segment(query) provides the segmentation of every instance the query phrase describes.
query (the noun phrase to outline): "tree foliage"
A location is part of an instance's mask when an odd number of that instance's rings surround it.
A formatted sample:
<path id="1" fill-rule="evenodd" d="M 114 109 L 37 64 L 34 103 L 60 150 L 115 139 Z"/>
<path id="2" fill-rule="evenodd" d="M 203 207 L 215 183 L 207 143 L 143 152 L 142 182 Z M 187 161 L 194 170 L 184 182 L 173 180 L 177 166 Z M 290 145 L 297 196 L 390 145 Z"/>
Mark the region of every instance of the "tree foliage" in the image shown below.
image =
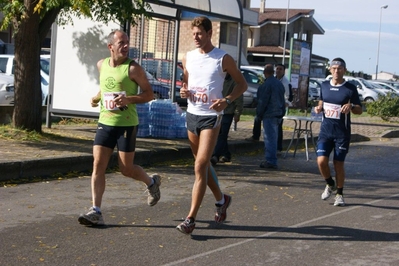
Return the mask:
<path id="1" fill-rule="evenodd" d="M 40 55 L 41 45 L 50 29 L 52 24 L 56 21 L 59 25 L 73 24 L 73 17 L 81 18 L 83 17 L 104 23 L 115 21 L 122 23 L 127 22 L 134 24 L 135 20 L 143 14 L 148 17 L 148 14 L 146 10 L 150 10 L 149 4 L 142 0 L 121 0 L 115 1 L 97 0 L 0 0 L 0 8 L 4 16 L 0 24 L 0 28 L 4 30 L 11 28 L 15 42 L 15 60 L 14 75 L 15 101 L 13 117 L 13 126 L 31 131 L 32 130 L 41 132 L 42 117 L 42 96 L 40 78 Z"/>

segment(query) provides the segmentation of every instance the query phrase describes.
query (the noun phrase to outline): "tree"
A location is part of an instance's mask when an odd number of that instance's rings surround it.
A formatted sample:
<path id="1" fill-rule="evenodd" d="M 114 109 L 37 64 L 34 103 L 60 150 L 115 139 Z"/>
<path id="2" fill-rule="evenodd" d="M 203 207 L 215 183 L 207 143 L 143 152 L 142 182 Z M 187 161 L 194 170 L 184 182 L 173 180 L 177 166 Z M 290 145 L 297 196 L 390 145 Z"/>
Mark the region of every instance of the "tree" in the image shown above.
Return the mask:
<path id="1" fill-rule="evenodd" d="M 58 18 L 57 23 L 64 25 L 68 23 L 73 23 L 72 16 L 80 18 L 87 17 L 100 22 L 106 23 L 110 21 L 128 22 L 133 23 L 142 14 L 148 16 L 149 5 L 143 0 L 121 0 L 115 1 L 97 0 L 0 0 L 0 10 L 2 10 L 4 17 L 0 23 L 1 29 L 11 28 L 14 35 L 15 45 L 15 61 L 14 76 L 15 100 L 12 126 L 25 129 L 29 131 L 34 131 L 41 132 L 42 118 L 42 97 L 40 77 L 40 54 L 41 46 L 52 24 Z"/>

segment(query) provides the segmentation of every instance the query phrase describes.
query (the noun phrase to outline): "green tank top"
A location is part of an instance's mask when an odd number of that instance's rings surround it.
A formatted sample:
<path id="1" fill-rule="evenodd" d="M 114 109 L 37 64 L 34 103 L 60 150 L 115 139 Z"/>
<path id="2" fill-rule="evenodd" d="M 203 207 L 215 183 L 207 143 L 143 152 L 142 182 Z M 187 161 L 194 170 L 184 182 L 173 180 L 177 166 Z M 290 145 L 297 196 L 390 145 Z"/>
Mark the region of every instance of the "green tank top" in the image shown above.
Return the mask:
<path id="1" fill-rule="evenodd" d="M 123 94 L 127 96 L 138 94 L 138 84 L 130 79 L 128 72 L 131 59 L 127 59 L 124 63 L 116 67 L 109 66 L 110 58 L 105 58 L 101 66 L 100 79 L 101 101 L 99 123 L 101 123 L 110 126 L 135 126 L 139 124 L 138 116 L 136 106 L 136 104 L 129 104 L 127 110 L 122 111 L 113 103 L 114 94 Z"/>

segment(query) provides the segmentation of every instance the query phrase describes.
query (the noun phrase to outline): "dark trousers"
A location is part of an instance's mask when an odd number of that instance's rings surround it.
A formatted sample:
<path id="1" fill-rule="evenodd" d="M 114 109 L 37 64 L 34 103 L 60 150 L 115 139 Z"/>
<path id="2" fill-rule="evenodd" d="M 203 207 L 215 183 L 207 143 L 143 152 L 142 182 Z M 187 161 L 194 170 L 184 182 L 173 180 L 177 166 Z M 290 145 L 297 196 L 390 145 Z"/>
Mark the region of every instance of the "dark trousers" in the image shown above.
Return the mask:
<path id="1" fill-rule="evenodd" d="M 253 136 L 252 134 L 253 139 L 259 140 L 261 132 L 261 128 L 262 120 L 260 119 L 256 116 L 255 117 L 253 127 Z"/>
<path id="2" fill-rule="evenodd" d="M 229 159 L 231 159 L 231 154 L 228 148 L 228 143 L 227 138 L 228 140 L 228 135 L 234 116 L 234 114 L 224 114 L 222 118 L 220 130 L 215 148 L 212 156 L 216 156 L 218 157 L 223 156 Z"/>
<path id="3" fill-rule="evenodd" d="M 281 119 L 281 121 L 278 126 L 278 134 L 277 149 L 278 151 L 282 151 L 283 147 L 282 149 L 283 133 L 283 119 Z"/>

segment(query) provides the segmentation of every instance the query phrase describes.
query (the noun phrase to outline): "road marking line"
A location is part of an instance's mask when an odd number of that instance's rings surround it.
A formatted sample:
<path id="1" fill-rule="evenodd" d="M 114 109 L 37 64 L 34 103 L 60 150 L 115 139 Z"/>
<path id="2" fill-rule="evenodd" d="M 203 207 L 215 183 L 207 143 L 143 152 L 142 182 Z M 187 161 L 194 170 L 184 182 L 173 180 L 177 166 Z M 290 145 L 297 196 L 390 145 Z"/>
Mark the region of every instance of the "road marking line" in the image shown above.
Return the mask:
<path id="1" fill-rule="evenodd" d="M 278 233 L 283 232 L 289 228 L 295 228 L 324 219 L 347 212 L 360 208 L 365 207 L 364 205 L 371 205 L 391 198 L 398 197 L 399 194 L 395 194 L 388 197 L 383 198 L 375 200 L 365 203 L 362 205 L 345 208 L 339 211 L 335 212 L 316 218 L 284 228 L 280 230 L 266 233 L 252 238 L 232 244 L 210 251 L 198 254 L 182 259 L 162 265 L 165 266 L 169 266 L 176 265 L 202 257 L 221 251 L 234 247 L 245 244 L 252 241 L 272 235 Z"/>

